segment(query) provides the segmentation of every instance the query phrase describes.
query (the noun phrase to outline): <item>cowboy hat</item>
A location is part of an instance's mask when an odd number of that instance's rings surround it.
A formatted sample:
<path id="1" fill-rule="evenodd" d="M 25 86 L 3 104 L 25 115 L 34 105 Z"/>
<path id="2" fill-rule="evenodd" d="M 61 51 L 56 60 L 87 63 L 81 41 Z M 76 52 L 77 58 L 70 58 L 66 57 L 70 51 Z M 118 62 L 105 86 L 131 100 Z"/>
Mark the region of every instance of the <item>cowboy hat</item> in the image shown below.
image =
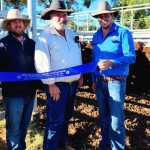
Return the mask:
<path id="1" fill-rule="evenodd" d="M 109 5 L 108 1 L 103 0 L 99 3 L 98 7 L 98 11 L 95 13 L 91 14 L 93 17 L 98 18 L 99 15 L 102 14 L 113 13 L 115 18 L 119 13 L 119 11 L 117 10 L 113 11 L 111 8 L 110 3 Z"/>
<path id="2" fill-rule="evenodd" d="M 24 18 L 20 11 L 17 9 L 12 9 L 8 11 L 6 18 L 5 17 L 2 23 L 2 29 L 9 31 L 7 30 L 9 30 L 8 27 L 8 23 L 13 20 L 23 20 L 24 21 L 24 25 L 26 29 L 27 28 L 30 22 L 30 19 Z"/>
<path id="3" fill-rule="evenodd" d="M 45 20 L 49 20 L 50 18 L 50 14 L 55 11 L 66 12 L 68 15 L 74 12 L 74 11 L 70 9 L 66 9 L 66 8 L 65 4 L 63 0 L 57 0 L 53 2 L 52 2 L 49 8 L 46 8 L 41 14 L 41 18 Z"/>

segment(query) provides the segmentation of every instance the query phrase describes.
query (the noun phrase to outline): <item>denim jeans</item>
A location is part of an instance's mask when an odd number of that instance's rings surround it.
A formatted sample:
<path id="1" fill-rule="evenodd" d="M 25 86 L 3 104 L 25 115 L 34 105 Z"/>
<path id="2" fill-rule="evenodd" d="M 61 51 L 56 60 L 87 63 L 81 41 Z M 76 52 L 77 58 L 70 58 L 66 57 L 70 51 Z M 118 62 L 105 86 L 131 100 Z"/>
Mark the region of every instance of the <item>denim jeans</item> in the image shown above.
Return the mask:
<path id="1" fill-rule="evenodd" d="M 47 88 L 46 92 L 47 96 L 46 115 L 47 115 L 46 128 L 44 138 L 43 149 L 46 150 L 57 150 L 59 146 L 60 147 L 64 147 L 67 143 L 68 137 L 68 125 L 73 113 L 74 105 L 74 100 L 75 98 L 78 85 L 78 83 L 77 82 L 73 82 L 72 84 L 60 82 L 56 83 L 56 84 L 59 88 L 61 92 L 60 97 L 61 98 L 57 101 L 54 101 L 50 96 L 50 94 L 48 88 Z"/>
<path id="2" fill-rule="evenodd" d="M 99 113 L 100 115 L 99 120 L 101 129 L 102 139 L 99 146 L 100 150 L 124 150 L 125 148 L 125 135 L 124 116 L 124 109 L 123 111 L 124 105 L 124 101 L 126 86 L 126 80 L 124 79 L 109 81 L 104 81 L 100 79 L 98 79 L 96 85 L 96 91 L 97 99 L 99 107 Z"/>
<path id="3" fill-rule="evenodd" d="M 25 140 L 27 132 L 27 129 L 29 125 L 31 117 L 34 104 L 35 95 L 30 95 L 32 96 L 22 97 L 4 97 L 5 114 L 6 122 L 6 134 L 7 146 L 8 150 L 25 150 L 26 146 Z"/>

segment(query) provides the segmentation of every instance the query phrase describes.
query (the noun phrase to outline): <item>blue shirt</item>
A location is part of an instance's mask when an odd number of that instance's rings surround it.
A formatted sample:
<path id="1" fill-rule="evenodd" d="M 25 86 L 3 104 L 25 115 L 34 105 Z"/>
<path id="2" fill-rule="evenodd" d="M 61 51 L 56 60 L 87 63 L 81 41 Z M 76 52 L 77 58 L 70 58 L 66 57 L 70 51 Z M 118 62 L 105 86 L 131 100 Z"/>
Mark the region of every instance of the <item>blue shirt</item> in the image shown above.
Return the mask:
<path id="1" fill-rule="evenodd" d="M 112 60 L 114 63 L 114 65 L 106 70 L 101 71 L 101 74 L 98 66 L 96 70 L 95 71 L 94 76 L 105 76 L 109 77 L 118 76 L 127 76 L 129 72 L 129 65 L 135 62 L 136 55 L 135 57 L 134 43 L 133 38 L 131 33 L 127 28 L 123 27 L 120 26 L 114 23 L 113 23 L 111 28 L 106 37 L 104 38 L 103 39 L 102 32 L 102 28 L 101 28 L 94 34 L 92 42 L 93 48 L 93 61 L 98 62 L 98 61 L 107 60 Z"/>

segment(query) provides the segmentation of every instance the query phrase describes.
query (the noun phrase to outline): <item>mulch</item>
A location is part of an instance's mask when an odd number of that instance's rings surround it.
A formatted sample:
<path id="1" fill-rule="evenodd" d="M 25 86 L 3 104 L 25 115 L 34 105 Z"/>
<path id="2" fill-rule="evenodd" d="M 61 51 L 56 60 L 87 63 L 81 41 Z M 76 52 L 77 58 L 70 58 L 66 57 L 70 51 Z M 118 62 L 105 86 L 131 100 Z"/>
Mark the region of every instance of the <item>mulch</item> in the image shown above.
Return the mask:
<path id="1" fill-rule="evenodd" d="M 101 131 L 99 127 L 98 126 L 98 108 L 95 95 L 88 86 L 85 86 L 78 90 L 75 102 L 74 110 L 75 109 L 73 118 L 71 119 L 69 127 L 69 136 L 70 144 L 77 150 L 98 150 L 98 146 L 99 142 L 101 139 Z M 150 94 L 145 94 L 137 95 L 133 94 L 129 94 L 127 95 L 126 95 L 124 108 L 125 112 L 125 116 L 126 138 L 126 150 L 149 150 L 150 148 Z M 45 124 L 45 106 L 46 100 L 45 102 L 46 97 L 44 93 L 40 90 L 38 93 L 38 110 L 39 114 L 35 116 L 32 125 L 39 130 L 43 131 Z M 0 135 L 0 150 L 4 144 L 5 146 L 5 142 L 3 138 L 2 139 L 3 134 L 1 132 Z M 0 105 L 2 105 L 2 100 L 0 100 Z"/>

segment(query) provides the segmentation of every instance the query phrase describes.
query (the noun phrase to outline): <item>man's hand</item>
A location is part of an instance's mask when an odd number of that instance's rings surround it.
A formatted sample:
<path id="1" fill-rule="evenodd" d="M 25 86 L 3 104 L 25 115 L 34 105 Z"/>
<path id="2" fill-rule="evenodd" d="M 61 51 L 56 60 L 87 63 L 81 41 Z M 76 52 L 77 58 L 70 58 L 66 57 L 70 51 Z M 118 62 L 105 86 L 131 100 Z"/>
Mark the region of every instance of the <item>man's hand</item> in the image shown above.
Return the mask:
<path id="1" fill-rule="evenodd" d="M 60 98 L 60 94 L 61 92 L 59 88 L 57 88 L 59 87 L 54 84 L 51 85 L 48 85 L 49 87 L 50 96 L 52 97 L 54 101 L 58 101 Z"/>
<path id="2" fill-rule="evenodd" d="M 114 65 L 112 64 L 114 64 L 112 60 L 104 60 L 99 62 L 98 61 L 98 65 L 100 69 L 101 70 L 105 70 L 112 66 Z"/>

